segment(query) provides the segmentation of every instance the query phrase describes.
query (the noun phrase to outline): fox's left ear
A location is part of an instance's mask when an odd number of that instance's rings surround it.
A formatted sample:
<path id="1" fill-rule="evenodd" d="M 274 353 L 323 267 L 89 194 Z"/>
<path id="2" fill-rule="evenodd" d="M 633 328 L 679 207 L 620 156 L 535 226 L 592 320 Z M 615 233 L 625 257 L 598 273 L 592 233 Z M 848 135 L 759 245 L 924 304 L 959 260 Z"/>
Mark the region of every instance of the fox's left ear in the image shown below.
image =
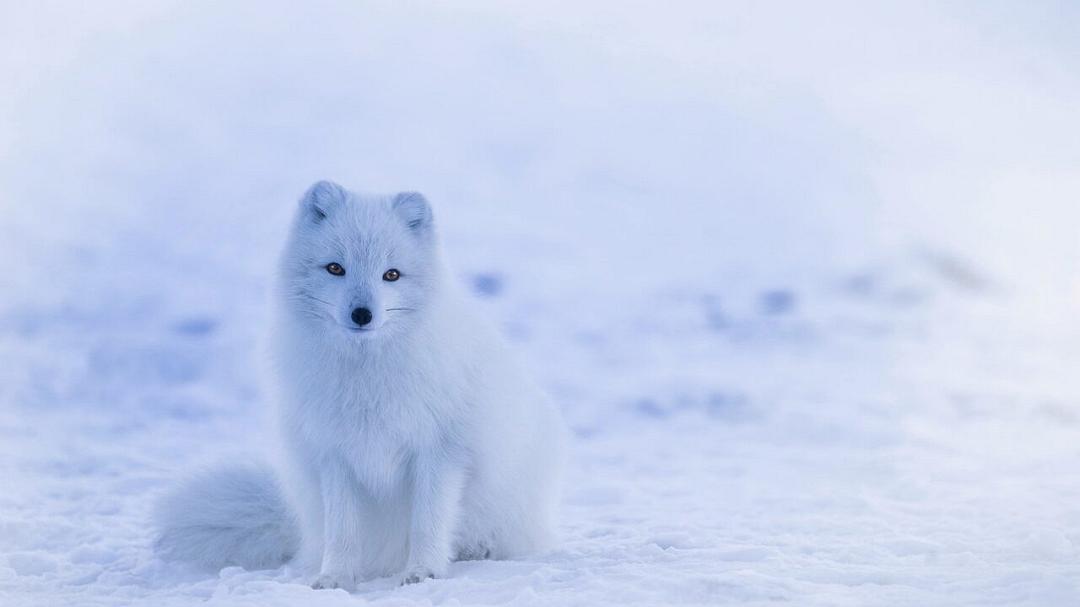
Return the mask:
<path id="1" fill-rule="evenodd" d="M 429 203 L 423 195 L 417 192 L 404 192 L 396 195 L 392 204 L 395 211 L 406 224 L 411 231 L 418 233 L 425 233 L 430 232 L 433 221 L 433 214 Z"/>

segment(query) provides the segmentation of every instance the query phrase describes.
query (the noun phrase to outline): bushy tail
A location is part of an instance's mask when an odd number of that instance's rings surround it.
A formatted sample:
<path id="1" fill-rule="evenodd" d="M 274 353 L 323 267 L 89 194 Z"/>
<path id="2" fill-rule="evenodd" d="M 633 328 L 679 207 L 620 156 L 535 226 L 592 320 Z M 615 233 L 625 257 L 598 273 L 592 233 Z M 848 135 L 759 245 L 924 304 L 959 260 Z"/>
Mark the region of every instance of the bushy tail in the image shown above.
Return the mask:
<path id="1" fill-rule="evenodd" d="M 248 569 L 276 568 L 296 554 L 300 543 L 299 528 L 287 504 L 273 470 L 266 466 L 243 464 L 231 464 L 205 471 L 187 480 L 161 500 L 155 512 L 155 522 L 159 533 L 154 547 L 164 558 L 189 562 L 216 570 L 228 565 L 238 565 Z"/>

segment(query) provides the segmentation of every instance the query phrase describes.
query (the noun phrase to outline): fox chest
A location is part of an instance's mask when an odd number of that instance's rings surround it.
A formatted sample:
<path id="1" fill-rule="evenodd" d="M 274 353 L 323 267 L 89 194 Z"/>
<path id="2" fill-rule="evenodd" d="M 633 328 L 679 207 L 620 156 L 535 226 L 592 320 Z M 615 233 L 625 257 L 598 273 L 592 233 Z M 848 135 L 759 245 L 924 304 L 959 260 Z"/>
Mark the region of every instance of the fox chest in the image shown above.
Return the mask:
<path id="1" fill-rule="evenodd" d="M 299 405 L 293 409 L 294 420 L 309 447 L 346 464 L 354 471 L 357 482 L 374 494 L 390 493 L 411 475 L 411 467 L 416 458 L 445 448 L 454 434 L 454 408 L 446 406 L 455 401 L 439 391 L 416 389 L 423 383 L 414 380 L 397 382 L 389 389 L 388 384 L 335 386 L 329 382 L 309 387 L 295 402 Z"/>
<path id="2" fill-rule="evenodd" d="M 376 497 L 397 494 L 410 477 L 414 460 L 442 442 L 437 423 L 423 414 L 426 409 L 421 404 L 395 403 L 397 410 L 405 414 L 378 415 L 384 411 L 376 408 L 354 409 L 345 411 L 332 422 L 328 419 L 317 434 L 329 439 L 324 442 L 322 448 L 330 450 L 334 459 L 344 462 L 352 471 L 358 484 Z"/>
<path id="3" fill-rule="evenodd" d="M 374 495 L 383 495 L 396 492 L 409 477 L 411 465 L 416 453 L 416 447 L 408 441 L 393 434 L 372 429 L 368 431 L 360 431 L 341 445 L 343 459 L 352 469 L 358 483 Z"/>

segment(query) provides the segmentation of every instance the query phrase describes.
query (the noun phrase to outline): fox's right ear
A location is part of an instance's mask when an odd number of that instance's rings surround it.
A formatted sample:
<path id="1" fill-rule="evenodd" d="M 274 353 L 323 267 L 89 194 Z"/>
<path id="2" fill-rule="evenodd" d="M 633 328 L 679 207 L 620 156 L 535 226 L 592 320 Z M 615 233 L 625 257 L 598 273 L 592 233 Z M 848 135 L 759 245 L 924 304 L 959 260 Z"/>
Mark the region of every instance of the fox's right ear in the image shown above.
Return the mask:
<path id="1" fill-rule="evenodd" d="M 323 180 L 316 183 L 310 187 L 301 199 L 300 204 L 301 208 L 310 220 L 317 223 L 325 219 L 338 206 L 344 203 L 348 195 L 345 189 L 331 181 Z"/>

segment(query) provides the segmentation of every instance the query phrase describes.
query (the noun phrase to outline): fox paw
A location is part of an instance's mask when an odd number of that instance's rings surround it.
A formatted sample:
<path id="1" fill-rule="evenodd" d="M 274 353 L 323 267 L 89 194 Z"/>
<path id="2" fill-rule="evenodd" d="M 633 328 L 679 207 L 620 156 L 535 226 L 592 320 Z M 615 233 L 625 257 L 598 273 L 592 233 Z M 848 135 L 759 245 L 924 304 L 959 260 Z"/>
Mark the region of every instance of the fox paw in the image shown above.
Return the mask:
<path id="1" fill-rule="evenodd" d="M 482 544 L 476 544 L 465 547 L 460 547 L 456 556 L 455 560 L 461 561 L 484 560 L 491 558 L 491 549 Z"/>
<path id="2" fill-rule="evenodd" d="M 419 583 L 428 579 L 432 579 L 436 577 L 435 573 L 426 567 L 410 567 L 405 573 L 402 578 L 401 584 L 402 586 Z"/>
<path id="3" fill-rule="evenodd" d="M 344 574 L 336 574 L 324 573 L 319 575 L 311 585 L 312 588 L 317 590 L 322 589 L 343 589 L 350 592 L 355 589 L 355 583 L 351 576 Z"/>

